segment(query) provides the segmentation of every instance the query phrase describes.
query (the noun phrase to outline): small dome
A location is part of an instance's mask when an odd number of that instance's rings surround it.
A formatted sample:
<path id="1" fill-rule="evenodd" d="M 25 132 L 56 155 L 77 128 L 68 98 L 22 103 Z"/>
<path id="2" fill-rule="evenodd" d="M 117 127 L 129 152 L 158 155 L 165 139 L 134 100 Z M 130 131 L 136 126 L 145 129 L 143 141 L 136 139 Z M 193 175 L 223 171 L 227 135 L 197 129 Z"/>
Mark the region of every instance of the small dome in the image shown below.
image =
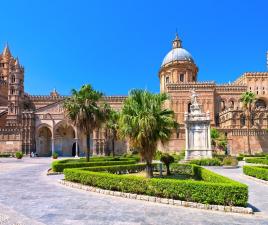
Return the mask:
<path id="1" fill-rule="evenodd" d="M 176 36 L 174 40 L 173 41 L 173 46 L 172 44 L 173 49 L 166 55 L 162 63 L 161 67 L 169 63 L 176 61 L 187 61 L 194 62 L 194 61 L 191 55 L 188 51 L 183 48 L 182 47 L 182 42 L 179 38 L 177 33 L 176 32 Z"/>
<path id="2" fill-rule="evenodd" d="M 186 50 L 182 48 L 175 48 L 171 50 L 165 57 L 162 63 L 161 67 L 171 62 L 176 61 L 187 61 L 194 62 L 194 61 L 190 53 Z"/>

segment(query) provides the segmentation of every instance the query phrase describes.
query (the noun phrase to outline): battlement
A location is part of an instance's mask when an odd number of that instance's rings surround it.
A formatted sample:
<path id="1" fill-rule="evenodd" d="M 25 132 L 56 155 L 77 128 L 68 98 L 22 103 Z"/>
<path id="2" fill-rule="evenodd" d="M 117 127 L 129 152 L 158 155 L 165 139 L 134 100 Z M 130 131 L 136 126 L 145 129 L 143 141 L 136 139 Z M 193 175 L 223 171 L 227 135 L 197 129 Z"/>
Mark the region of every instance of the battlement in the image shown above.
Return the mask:
<path id="1" fill-rule="evenodd" d="M 48 100 L 46 101 L 53 100 L 62 100 L 66 98 L 68 96 L 60 96 L 62 95 L 58 96 L 44 95 L 28 95 L 29 99 L 33 101 L 44 100 L 44 101 Z"/>
<path id="2" fill-rule="evenodd" d="M 235 79 L 234 84 L 236 84 L 240 83 L 246 78 L 268 78 L 268 72 L 246 72 L 236 80 Z"/>
<path id="3" fill-rule="evenodd" d="M 216 91 L 219 92 L 223 91 L 224 92 L 229 91 L 227 92 L 231 91 L 240 92 L 245 92 L 247 90 L 247 86 L 243 85 L 240 85 L 233 83 L 229 84 L 221 84 L 216 86 Z"/>
<path id="4" fill-rule="evenodd" d="M 105 96 L 102 98 L 104 101 L 111 102 L 122 102 L 128 97 L 126 96 Z"/>

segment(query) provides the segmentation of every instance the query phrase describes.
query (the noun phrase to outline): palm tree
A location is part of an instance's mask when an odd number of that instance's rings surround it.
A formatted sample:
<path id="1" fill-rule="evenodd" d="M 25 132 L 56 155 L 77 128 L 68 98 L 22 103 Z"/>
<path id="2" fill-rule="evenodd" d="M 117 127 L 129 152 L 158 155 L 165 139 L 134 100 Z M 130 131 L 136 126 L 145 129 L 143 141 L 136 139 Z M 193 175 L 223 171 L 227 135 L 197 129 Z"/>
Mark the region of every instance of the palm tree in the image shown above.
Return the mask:
<path id="1" fill-rule="evenodd" d="M 72 89 L 72 95 L 64 101 L 64 104 L 63 104 L 66 117 L 70 123 L 71 123 L 87 136 L 86 160 L 88 163 L 90 155 L 90 135 L 93 130 L 101 125 L 104 120 L 104 116 L 102 108 L 97 104 L 103 95 L 102 93 L 97 91 L 93 89 L 91 85 L 87 84 L 82 86 L 80 90 Z"/>
<path id="2" fill-rule="evenodd" d="M 247 138 L 248 154 L 251 155 L 250 140 L 249 136 L 250 122 L 252 110 L 252 105 L 256 99 L 256 95 L 254 93 L 250 92 L 246 91 L 248 92 L 244 92 L 241 96 L 241 99 L 240 99 L 243 104 L 244 110 L 245 108 L 247 123 Z"/>
<path id="3" fill-rule="evenodd" d="M 154 94 L 149 92 L 145 90 L 132 90 L 128 98 L 124 102 L 120 116 L 119 123 L 119 131 L 121 136 L 128 139 L 131 146 L 132 147 L 138 150 L 142 157 L 146 162 L 146 174 L 149 179 L 153 176 L 152 164 L 152 160 L 155 154 L 158 141 L 164 143 L 169 140 L 173 130 L 178 126 L 174 118 L 174 111 L 164 108 L 164 103 L 169 97 L 164 93 L 158 94 Z"/>
<path id="4" fill-rule="evenodd" d="M 108 117 L 106 122 L 106 126 L 108 130 L 108 133 L 112 141 L 112 155 L 114 158 L 115 154 L 115 141 L 118 140 L 118 136 L 119 122 L 119 112 L 112 109 L 110 109 L 110 111 L 108 113 Z"/>

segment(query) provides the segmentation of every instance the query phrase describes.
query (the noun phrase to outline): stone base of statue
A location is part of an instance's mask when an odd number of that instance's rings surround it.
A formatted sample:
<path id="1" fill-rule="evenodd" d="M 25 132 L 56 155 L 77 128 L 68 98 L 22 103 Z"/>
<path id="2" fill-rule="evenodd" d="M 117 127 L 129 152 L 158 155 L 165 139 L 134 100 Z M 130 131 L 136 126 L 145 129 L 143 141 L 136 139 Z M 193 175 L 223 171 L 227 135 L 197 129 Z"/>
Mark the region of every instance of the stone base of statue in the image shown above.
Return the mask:
<path id="1" fill-rule="evenodd" d="M 201 112 L 201 108 L 197 101 L 197 94 L 193 91 L 191 99 L 190 113 L 185 113 L 185 134 L 186 144 L 185 159 L 186 161 L 194 159 L 212 158 L 211 140 L 210 133 L 210 116 L 209 112 L 205 113 Z"/>

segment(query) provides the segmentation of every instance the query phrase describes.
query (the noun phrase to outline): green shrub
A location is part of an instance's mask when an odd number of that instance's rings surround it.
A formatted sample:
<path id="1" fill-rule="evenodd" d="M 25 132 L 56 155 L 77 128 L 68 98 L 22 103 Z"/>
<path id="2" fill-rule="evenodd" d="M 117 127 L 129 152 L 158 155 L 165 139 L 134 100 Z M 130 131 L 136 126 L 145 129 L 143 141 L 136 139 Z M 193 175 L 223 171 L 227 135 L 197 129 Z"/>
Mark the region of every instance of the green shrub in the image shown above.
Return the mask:
<path id="1" fill-rule="evenodd" d="M 174 157 L 166 153 L 165 153 L 163 154 L 162 154 L 160 159 L 162 163 L 163 162 L 165 164 L 167 171 L 167 175 L 168 175 L 172 174 L 170 172 L 170 164 L 174 162 Z"/>
<path id="2" fill-rule="evenodd" d="M 188 163 L 193 164 L 194 164 L 202 166 L 221 166 L 222 163 L 221 162 L 218 158 L 208 158 L 206 159 L 192 160 Z"/>
<path id="3" fill-rule="evenodd" d="M 259 179 L 266 180 L 268 180 L 268 166 L 251 166 L 245 165 L 244 167 L 243 165 L 243 170 L 244 174 L 255 177 Z"/>
<path id="4" fill-rule="evenodd" d="M 54 152 L 52 155 L 53 160 L 54 159 L 57 159 L 58 157 L 58 153 Z"/>
<path id="5" fill-rule="evenodd" d="M 223 160 L 226 156 L 227 155 L 221 154 L 213 154 L 213 158 L 217 158 L 218 159 L 222 162 Z"/>
<path id="6" fill-rule="evenodd" d="M 238 161 L 243 161 L 244 160 L 244 156 L 240 156 L 240 155 L 236 157 Z"/>
<path id="7" fill-rule="evenodd" d="M 113 161 L 95 161 L 86 162 L 79 160 L 76 162 L 72 162 L 64 160 L 57 160 L 59 161 L 54 161 L 52 164 L 52 170 L 55 172 L 64 172 L 62 171 L 66 168 L 71 168 L 90 167 L 102 166 L 115 165 L 120 165 L 133 164 L 137 162 L 135 160 L 131 160 Z"/>
<path id="8" fill-rule="evenodd" d="M 223 160 L 223 165 L 226 166 L 237 166 L 238 164 L 238 159 L 237 161 L 236 157 L 230 156 L 226 156 Z"/>
<path id="9" fill-rule="evenodd" d="M 194 165 L 172 165 L 172 169 L 176 169 L 184 173 L 190 173 L 194 176 L 202 178 L 202 181 L 192 180 L 181 180 L 154 178 L 150 179 L 137 176 L 125 176 L 108 173 L 102 171 L 107 171 L 111 172 L 111 165 L 109 169 L 100 167 L 96 168 L 70 169 L 64 169 L 65 180 L 76 182 L 105 189 L 130 193 L 142 194 L 160 197 L 169 198 L 203 203 L 208 204 L 233 205 L 244 206 L 247 204 L 248 194 L 248 190 L 247 186 L 209 171 L 204 168 Z M 117 166 L 118 172 L 125 169 L 126 164 L 121 166 Z M 131 168 L 136 168 L 139 164 L 128 165 L 128 170 Z M 96 172 L 96 170 L 101 171 L 101 172 Z M 116 169 L 112 171 L 114 173 Z"/>
<path id="10" fill-rule="evenodd" d="M 247 157 L 246 159 L 245 157 L 245 162 L 250 163 L 259 164 L 263 164 L 268 165 L 268 160 L 264 157 Z"/>
<path id="11" fill-rule="evenodd" d="M 10 153 L 0 153 L 0 158 L 6 158 L 14 156 Z"/>
<path id="12" fill-rule="evenodd" d="M 19 151 L 15 153 L 15 157 L 18 159 L 22 159 L 23 155 L 23 153 Z"/>

